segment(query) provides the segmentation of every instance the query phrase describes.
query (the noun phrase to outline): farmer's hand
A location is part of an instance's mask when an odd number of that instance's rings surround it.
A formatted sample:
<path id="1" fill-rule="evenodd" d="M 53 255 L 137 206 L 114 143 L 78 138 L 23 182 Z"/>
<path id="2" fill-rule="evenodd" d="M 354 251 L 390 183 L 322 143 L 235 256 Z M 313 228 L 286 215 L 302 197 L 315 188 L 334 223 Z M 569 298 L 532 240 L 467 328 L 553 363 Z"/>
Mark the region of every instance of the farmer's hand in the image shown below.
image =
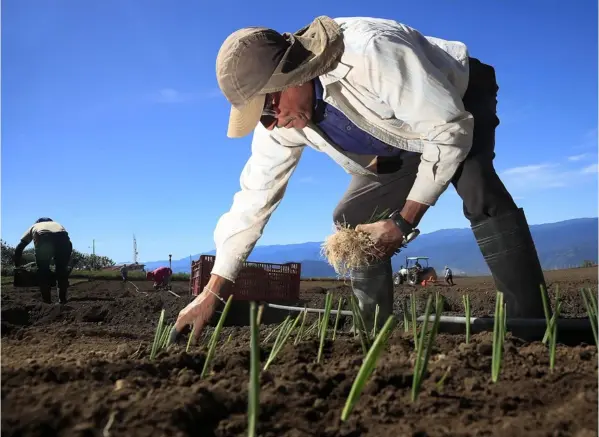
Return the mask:
<path id="1" fill-rule="evenodd" d="M 220 300 L 218 296 L 223 288 L 226 286 L 229 281 L 215 275 L 213 275 L 204 289 L 193 301 L 180 311 L 174 327 L 177 332 L 181 332 L 186 325 L 193 325 L 193 337 L 192 342 L 195 342 L 201 332 L 213 315 Z"/>
<path id="2" fill-rule="evenodd" d="M 404 237 L 402 232 L 393 220 L 388 219 L 369 224 L 364 224 L 356 226 L 355 230 L 370 234 L 370 237 L 376 244 L 377 249 L 383 254 L 387 256 L 392 256 L 401 246 Z"/>

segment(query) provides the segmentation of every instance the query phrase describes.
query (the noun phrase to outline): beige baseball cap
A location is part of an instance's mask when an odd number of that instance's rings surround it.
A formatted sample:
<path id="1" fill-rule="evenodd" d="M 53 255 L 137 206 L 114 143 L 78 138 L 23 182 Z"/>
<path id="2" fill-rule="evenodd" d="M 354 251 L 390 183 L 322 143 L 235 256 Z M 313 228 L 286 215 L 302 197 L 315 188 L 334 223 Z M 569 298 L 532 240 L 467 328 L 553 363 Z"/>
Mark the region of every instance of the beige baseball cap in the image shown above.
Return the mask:
<path id="1" fill-rule="evenodd" d="M 262 91 L 267 85 L 273 73 L 281 61 L 289 45 L 283 36 L 274 30 L 260 27 L 252 27 L 238 30 L 229 36 L 222 45 L 217 57 L 216 72 L 219 86 L 232 106 L 230 114 L 227 136 L 231 138 L 243 137 L 251 133 L 259 121 L 264 107 L 266 93 Z"/>
<path id="2" fill-rule="evenodd" d="M 249 27 L 241 29 L 229 35 L 220 48 L 216 62 L 216 74 L 219 87 L 231 105 L 227 137 L 232 138 L 239 138 L 250 134 L 260 121 L 265 104 L 266 94 L 281 91 L 286 88 L 300 85 L 330 70 L 343 51 L 342 36 L 338 25 L 330 18 L 324 16 L 316 18 L 310 25 L 293 34 L 286 33 L 281 34 L 272 29 L 261 27 Z"/>

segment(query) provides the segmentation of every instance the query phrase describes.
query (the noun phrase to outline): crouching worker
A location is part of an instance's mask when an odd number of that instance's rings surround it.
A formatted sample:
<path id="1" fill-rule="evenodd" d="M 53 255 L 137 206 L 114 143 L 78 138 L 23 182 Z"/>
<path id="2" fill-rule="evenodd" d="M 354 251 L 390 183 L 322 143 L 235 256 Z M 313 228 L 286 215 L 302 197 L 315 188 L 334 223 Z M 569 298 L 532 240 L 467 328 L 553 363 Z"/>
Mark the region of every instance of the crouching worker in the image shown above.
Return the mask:
<path id="1" fill-rule="evenodd" d="M 69 270 L 68 266 L 72 252 L 72 243 L 66 230 L 61 224 L 49 218 L 39 218 L 23 235 L 20 242 L 15 248 L 14 263 L 17 268 L 20 264 L 23 251 L 27 245 L 33 241 L 35 249 L 35 257 L 37 268 L 38 280 L 42 298 L 45 303 L 51 303 L 51 289 L 53 285 L 52 277 L 50 268 L 51 260 L 54 259 L 59 299 L 59 304 L 65 304 L 67 300 Z"/>
<path id="2" fill-rule="evenodd" d="M 153 285 L 154 289 L 165 288 L 169 288 L 172 275 L 172 270 L 168 267 L 159 267 L 153 271 L 147 272 L 146 276 L 147 280 L 155 280 Z"/>

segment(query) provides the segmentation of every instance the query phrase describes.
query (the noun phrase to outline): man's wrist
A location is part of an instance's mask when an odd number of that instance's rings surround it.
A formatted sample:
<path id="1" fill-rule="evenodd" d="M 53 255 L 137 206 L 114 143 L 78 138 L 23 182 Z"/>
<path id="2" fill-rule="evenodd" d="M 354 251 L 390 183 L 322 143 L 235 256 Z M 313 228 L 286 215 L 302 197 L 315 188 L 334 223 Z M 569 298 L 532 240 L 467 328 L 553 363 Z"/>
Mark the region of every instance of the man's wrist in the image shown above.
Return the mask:
<path id="1" fill-rule="evenodd" d="M 414 227 L 417 227 L 425 213 L 429 207 L 428 205 L 422 204 L 411 200 L 407 200 L 402 209 L 400 213 L 404 220 Z"/>
<path id="2" fill-rule="evenodd" d="M 215 293 L 218 294 L 232 283 L 232 282 L 223 277 L 215 274 L 211 274 L 210 278 L 206 286 L 208 288 Z"/>

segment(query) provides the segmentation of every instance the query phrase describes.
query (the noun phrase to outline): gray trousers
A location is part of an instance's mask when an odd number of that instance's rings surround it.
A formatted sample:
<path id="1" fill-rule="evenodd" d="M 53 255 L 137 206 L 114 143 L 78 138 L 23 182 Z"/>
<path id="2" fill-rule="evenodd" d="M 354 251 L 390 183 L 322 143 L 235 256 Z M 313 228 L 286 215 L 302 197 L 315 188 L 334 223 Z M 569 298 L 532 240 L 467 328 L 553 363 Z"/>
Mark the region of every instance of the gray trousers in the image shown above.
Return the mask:
<path id="1" fill-rule="evenodd" d="M 470 64 L 470 82 L 463 100 L 465 107 L 474 117 L 474 127 L 473 144 L 470 152 L 453 177 L 452 183 L 463 202 L 463 213 L 473 226 L 490 218 L 518 210 L 516 204 L 497 174 L 493 164 L 495 153 L 495 129 L 500 124 L 496 112 L 498 86 L 496 82 L 494 69 L 471 57 Z M 402 151 L 399 155 L 391 157 L 378 157 L 377 162 L 377 175 L 373 177 L 365 176 L 352 176 L 349 186 L 334 211 L 333 218 L 335 222 L 343 222 L 353 227 L 367 222 L 375 212 L 380 213 L 388 209 L 391 212 L 401 210 L 416 178 L 421 155 L 414 152 Z M 369 318 L 379 303 L 379 320 L 382 324 L 393 309 L 393 291 L 391 261 L 389 258 L 378 265 L 352 273 L 352 287 L 362 309 L 366 312 L 365 318 Z"/>
<path id="2" fill-rule="evenodd" d="M 474 127 L 473 144 L 470 152 L 453 177 L 452 183 L 463 202 L 463 214 L 473 224 L 519 209 L 496 172 L 493 162 L 495 155 L 495 131 L 499 123 L 496 111 L 498 89 L 493 68 L 471 58 L 470 65 L 470 82 L 463 100 L 465 107 L 474 117 Z M 416 178 L 421 155 L 414 152 L 402 151 L 398 156 L 377 158 L 377 176 L 353 176 L 347 190 L 335 209 L 333 216 L 335 221 L 346 222 L 352 226 L 365 223 L 375 211 L 381 212 L 387 209 L 391 211 L 401 210 Z"/>

